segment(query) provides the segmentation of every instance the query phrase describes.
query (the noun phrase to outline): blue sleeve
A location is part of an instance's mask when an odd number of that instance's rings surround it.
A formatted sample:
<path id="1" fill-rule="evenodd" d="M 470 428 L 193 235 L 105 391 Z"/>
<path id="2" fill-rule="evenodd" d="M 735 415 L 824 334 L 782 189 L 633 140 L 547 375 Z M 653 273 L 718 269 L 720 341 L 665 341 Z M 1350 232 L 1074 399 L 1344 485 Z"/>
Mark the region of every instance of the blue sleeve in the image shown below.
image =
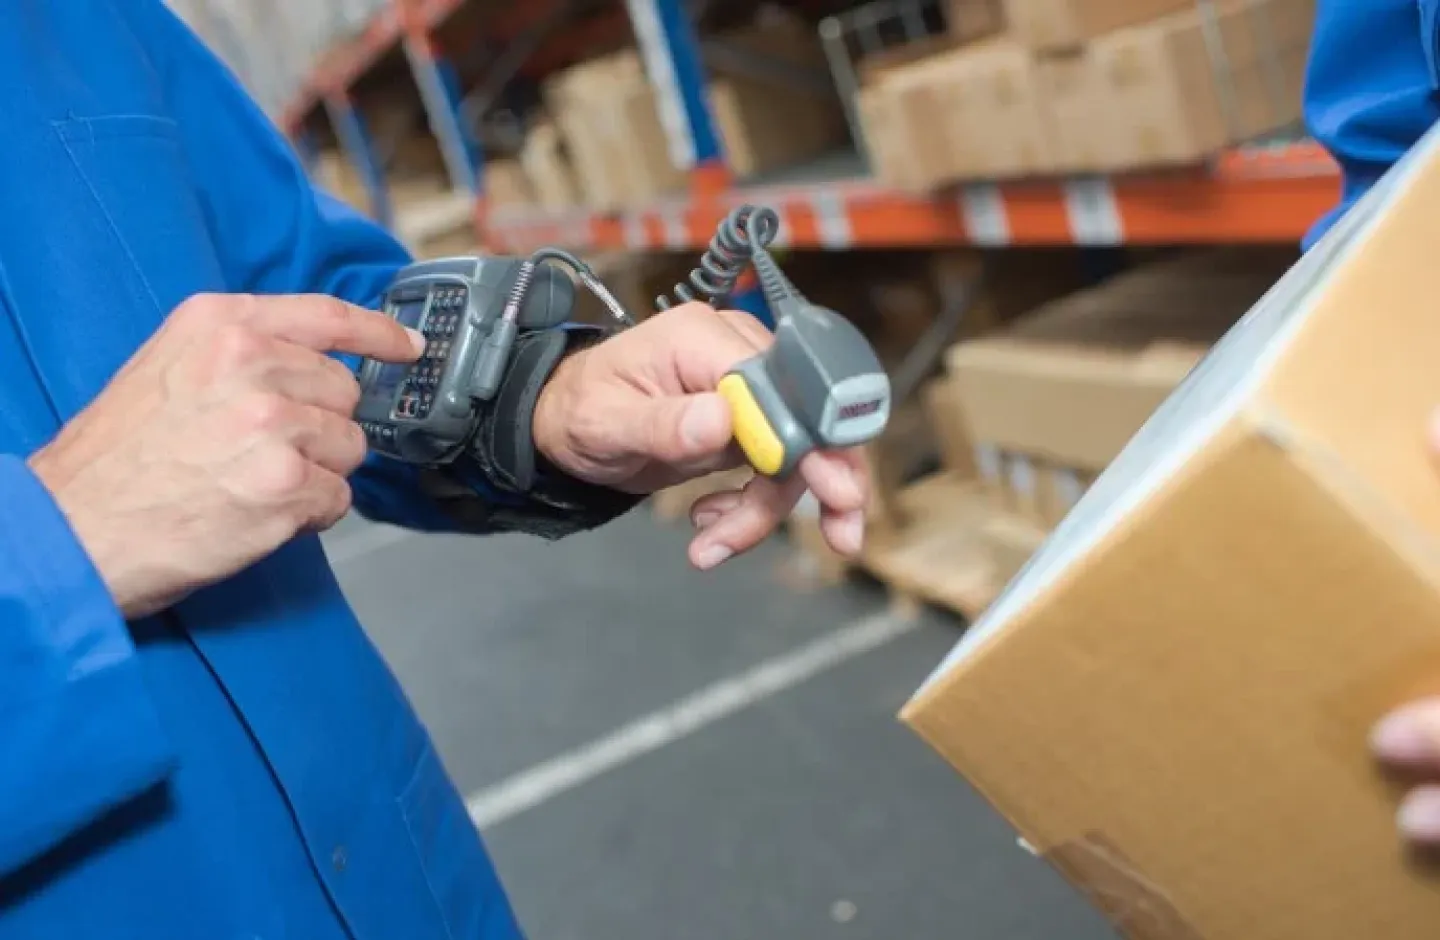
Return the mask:
<path id="1" fill-rule="evenodd" d="M 1306 247 L 1313 243 L 1396 162 L 1414 145 L 1440 116 L 1436 93 L 1436 24 L 1440 0 L 1319 0 L 1306 83 L 1306 119 L 1311 133 L 1336 159 L 1344 174 L 1342 203 L 1324 217 L 1307 236 Z"/>
<path id="2" fill-rule="evenodd" d="M 54 501 L 20 458 L 0 454 L 0 741 L 4 742 L 4 760 L 0 762 L 0 874 L 12 871 L 61 842 L 66 836 L 163 781 L 176 760 L 147 691 L 128 628 L 104 584 Z"/>
<path id="3" fill-rule="evenodd" d="M 134 22 L 162 76 L 172 117 L 180 125 L 211 230 L 231 290 L 249 293 L 325 293 L 361 306 L 376 308 L 386 286 L 410 259 L 405 249 L 381 227 L 313 185 L 287 141 L 229 71 L 175 15 L 155 0 L 129 4 Z M 371 519 L 428 531 L 451 531 L 454 524 L 417 487 L 414 469 L 373 453 L 351 479 L 356 510 Z M 477 484 L 477 496 L 495 500 L 496 494 Z M 359 364 L 351 357 L 340 357 L 353 367 Z"/>

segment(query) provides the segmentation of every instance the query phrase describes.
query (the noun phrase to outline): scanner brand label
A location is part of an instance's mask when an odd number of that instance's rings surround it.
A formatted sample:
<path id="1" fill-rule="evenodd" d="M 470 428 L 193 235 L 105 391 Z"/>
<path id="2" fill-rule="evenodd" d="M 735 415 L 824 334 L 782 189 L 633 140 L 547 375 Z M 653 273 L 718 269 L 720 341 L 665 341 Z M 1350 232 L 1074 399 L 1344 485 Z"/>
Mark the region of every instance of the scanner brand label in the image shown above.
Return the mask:
<path id="1" fill-rule="evenodd" d="M 884 398 L 863 402 L 859 402 L 841 406 L 839 410 L 839 419 L 844 420 L 850 420 L 876 414 L 884 404 Z"/>

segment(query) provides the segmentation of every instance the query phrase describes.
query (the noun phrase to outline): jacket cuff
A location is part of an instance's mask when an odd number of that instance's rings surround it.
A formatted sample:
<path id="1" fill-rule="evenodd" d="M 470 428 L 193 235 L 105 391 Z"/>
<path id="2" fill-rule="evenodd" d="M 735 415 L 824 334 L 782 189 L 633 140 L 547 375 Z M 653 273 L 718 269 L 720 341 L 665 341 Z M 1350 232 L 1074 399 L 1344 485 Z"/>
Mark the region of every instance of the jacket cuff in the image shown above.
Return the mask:
<path id="1" fill-rule="evenodd" d="M 18 750 L 12 766 L 0 767 L 0 789 L 8 795 L 0 837 L 0 870 L 48 848 L 69 832 L 159 782 L 175 764 L 172 746 L 148 691 L 127 622 L 58 505 L 22 459 L 5 454 L 0 457 L 0 600 L 8 609 L 0 645 L 0 663 L 8 664 L 0 694 L 0 727 Z"/>

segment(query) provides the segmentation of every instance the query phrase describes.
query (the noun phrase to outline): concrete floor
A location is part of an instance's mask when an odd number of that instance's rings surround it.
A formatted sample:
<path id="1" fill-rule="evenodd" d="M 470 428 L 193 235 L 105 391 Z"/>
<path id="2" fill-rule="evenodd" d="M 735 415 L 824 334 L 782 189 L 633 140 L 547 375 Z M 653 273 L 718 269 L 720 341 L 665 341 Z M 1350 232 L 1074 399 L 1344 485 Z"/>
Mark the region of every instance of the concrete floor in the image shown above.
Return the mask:
<path id="1" fill-rule="evenodd" d="M 352 602 L 408 690 L 463 792 L 487 792 L 547 761 L 575 772 L 570 789 L 530 790 L 533 805 L 505 812 L 484 833 L 526 929 L 535 940 L 817 940 L 825 937 L 888 940 L 1111 940 L 1116 934 L 1043 863 L 1017 848 L 1014 834 L 964 782 L 894 719 L 898 708 L 956 640 L 959 626 L 936 615 L 871 649 L 773 693 L 755 692 L 689 732 L 673 723 L 661 746 L 615 758 L 596 774 L 592 744 L 644 716 L 670 714 L 666 708 L 724 680 L 764 667 L 773 681 L 793 650 L 823 646 L 851 625 L 888 620 L 880 595 L 858 588 L 804 592 L 782 582 L 785 547 L 777 543 L 708 577 L 686 569 L 683 531 L 663 526 L 641 511 L 605 530 L 553 545 L 520 538 L 466 539 L 416 536 L 350 519 L 326 538 L 332 559 Z"/>

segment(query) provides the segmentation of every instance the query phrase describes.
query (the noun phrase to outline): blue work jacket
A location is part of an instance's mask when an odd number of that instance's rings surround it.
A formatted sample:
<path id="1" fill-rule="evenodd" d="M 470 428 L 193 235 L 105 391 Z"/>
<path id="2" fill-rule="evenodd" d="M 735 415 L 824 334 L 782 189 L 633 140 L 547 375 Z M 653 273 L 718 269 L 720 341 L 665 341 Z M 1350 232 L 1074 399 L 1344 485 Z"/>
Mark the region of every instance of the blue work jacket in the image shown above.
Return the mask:
<path id="1" fill-rule="evenodd" d="M 386 234 L 311 188 L 289 148 L 228 73 L 157 0 L 6 0 L 0 23 L 0 595 L 0 938 L 155 940 L 502 940 L 519 934 L 487 854 L 423 728 L 343 598 L 316 537 L 300 537 L 260 564 L 158 616 L 127 625 L 54 502 L 24 461 L 93 398 L 178 304 L 197 292 L 325 292 L 368 305 L 407 257 Z M 357 505 L 371 516 L 427 529 L 448 527 L 401 467 L 373 461 L 354 480 Z"/>
<path id="2" fill-rule="evenodd" d="M 1312 243 L 1420 139 L 1440 115 L 1440 0 L 1318 0 L 1316 26 L 1306 79 L 1306 118 L 1310 133 L 1335 156 L 1345 174 L 1341 203 L 1315 226 L 1306 241 Z"/>

